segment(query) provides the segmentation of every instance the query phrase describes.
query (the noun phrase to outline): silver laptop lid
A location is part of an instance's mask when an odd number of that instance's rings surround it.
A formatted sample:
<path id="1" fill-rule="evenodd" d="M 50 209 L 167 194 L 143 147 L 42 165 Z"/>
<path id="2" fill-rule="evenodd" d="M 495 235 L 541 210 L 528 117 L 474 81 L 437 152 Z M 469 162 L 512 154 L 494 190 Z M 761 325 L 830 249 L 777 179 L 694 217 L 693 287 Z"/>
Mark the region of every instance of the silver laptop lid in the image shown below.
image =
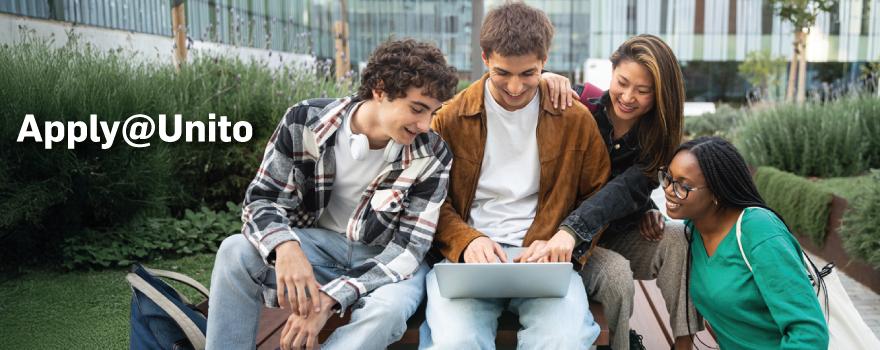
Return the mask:
<path id="1" fill-rule="evenodd" d="M 564 297 L 567 293 L 571 279 L 572 263 L 489 263 L 485 264 L 475 263 L 437 263 L 434 267 L 441 296 L 448 298 L 529 298 Z"/>

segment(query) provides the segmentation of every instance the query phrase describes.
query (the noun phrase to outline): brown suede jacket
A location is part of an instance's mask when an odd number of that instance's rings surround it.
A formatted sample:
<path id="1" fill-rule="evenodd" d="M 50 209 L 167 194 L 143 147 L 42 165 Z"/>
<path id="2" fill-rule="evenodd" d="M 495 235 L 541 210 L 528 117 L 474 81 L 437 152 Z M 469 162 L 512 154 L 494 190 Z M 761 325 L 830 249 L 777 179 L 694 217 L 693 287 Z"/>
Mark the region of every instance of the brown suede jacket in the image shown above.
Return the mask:
<path id="1" fill-rule="evenodd" d="M 549 97 L 547 84 L 543 79 L 540 83 L 540 113 L 536 130 L 539 153 L 540 169 L 539 191 L 536 216 L 524 239 L 523 246 L 527 246 L 536 240 L 549 240 L 560 228 L 560 224 L 579 203 L 598 191 L 606 182 L 610 175 L 610 159 L 596 123 L 587 108 L 577 103 L 563 111 L 555 109 Z M 484 101 L 484 85 L 488 79 L 488 74 L 458 94 L 438 111 L 431 126 L 448 144 L 453 154 L 453 162 L 450 175 L 448 196 L 440 212 L 440 216 L 434 238 L 435 247 L 450 261 L 462 262 L 465 248 L 475 239 L 484 235 L 467 224 L 481 169 L 487 134 Z M 574 253 L 576 268 L 580 269 L 590 255 Z M 598 240 L 598 235 L 590 244 L 586 249 L 592 248 Z"/>

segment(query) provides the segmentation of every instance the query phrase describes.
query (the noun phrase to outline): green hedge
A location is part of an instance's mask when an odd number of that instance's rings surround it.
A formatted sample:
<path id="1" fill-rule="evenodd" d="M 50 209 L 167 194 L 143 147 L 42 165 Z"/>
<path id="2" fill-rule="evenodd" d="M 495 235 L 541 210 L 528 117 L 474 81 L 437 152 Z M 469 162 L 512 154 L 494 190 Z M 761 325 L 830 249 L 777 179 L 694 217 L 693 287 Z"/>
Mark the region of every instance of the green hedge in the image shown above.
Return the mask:
<path id="1" fill-rule="evenodd" d="M 266 142 L 286 108 L 306 98 L 344 95 L 352 88 L 323 78 L 320 71 L 308 71 L 292 66 L 275 70 L 269 69 L 265 63 L 245 63 L 238 60 L 196 55 L 178 74 L 172 65 L 150 63 L 121 51 L 102 53 L 78 43 L 75 34 L 64 48 L 53 49 L 48 42 L 25 35 L 19 43 L 0 47 L 0 189 L 0 263 L 29 261 L 57 263 L 60 255 L 60 242 L 87 232 L 110 232 L 135 221 L 150 217 L 182 217 L 187 209 L 197 209 L 203 206 L 213 210 L 224 210 L 226 201 L 239 202 L 260 161 Z M 95 113 L 102 122 L 123 121 L 134 114 L 146 114 L 158 122 L 158 114 L 181 114 L 184 121 L 195 120 L 207 123 L 209 112 L 227 116 L 230 122 L 247 121 L 252 125 L 253 137 L 247 143 L 163 143 L 155 132 L 150 148 L 129 147 L 118 133 L 112 148 L 103 150 L 98 143 L 82 142 L 69 151 L 65 144 L 57 144 L 50 150 L 30 139 L 23 143 L 15 142 L 26 114 L 34 114 L 41 129 L 45 121 L 87 121 Z"/>
<path id="2" fill-rule="evenodd" d="M 755 183 L 761 195 L 770 207 L 782 215 L 785 221 L 793 231 L 808 237 L 819 246 L 823 245 L 826 232 L 826 226 L 829 218 L 832 193 L 819 185 L 806 179 L 793 174 L 787 173 L 771 167 L 759 167 L 755 174 Z"/>
<path id="3" fill-rule="evenodd" d="M 865 261 L 876 269 L 880 269 L 880 170 L 874 170 L 871 179 L 858 195 L 849 202 L 849 209 L 845 212 L 840 232 L 846 251 L 852 256 Z"/>
<path id="4" fill-rule="evenodd" d="M 880 168 L 880 125 L 880 98 L 865 96 L 852 96 L 827 104 L 811 103 L 796 105 L 784 105 L 751 113 L 743 121 L 736 137 L 738 147 L 750 164 L 757 166 L 770 166 L 802 176 L 835 177 L 861 175 L 871 168 Z"/>

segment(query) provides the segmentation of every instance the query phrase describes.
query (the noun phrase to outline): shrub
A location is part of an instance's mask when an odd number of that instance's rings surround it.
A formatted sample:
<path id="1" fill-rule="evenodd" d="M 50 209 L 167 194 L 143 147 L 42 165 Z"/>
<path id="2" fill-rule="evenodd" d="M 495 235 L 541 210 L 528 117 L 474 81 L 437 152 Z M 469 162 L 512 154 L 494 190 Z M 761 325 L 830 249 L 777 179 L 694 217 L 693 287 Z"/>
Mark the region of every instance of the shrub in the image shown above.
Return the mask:
<path id="1" fill-rule="evenodd" d="M 690 117 L 685 117 L 685 134 L 695 138 L 701 136 L 719 136 L 728 139 L 732 139 L 735 133 L 735 129 L 739 120 L 741 119 L 743 113 L 740 111 L 727 105 L 722 105 L 713 113 L 707 113 L 700 116 Z"/>
<path id="2" fill-rule="evenodd" d="M 0 99 L 4 116 L 0 125 L 0 138 L 4 144 L 0 151 L 0 230 L 13 239 L 4 239 L 3 256 L 33 257 L 41 259 L 58 255 L 52 250 L 68 231 L 90 226 L 100 227 L 128 221 L 136 215 L 148 212 L 162 214 L 166 213 L 172 169 L 167 149 L 161 145 L 142 149 L 116 145 L 109 150 L 103 150 L 96 143 L 81 143 L 73 150 L 68 150 L 65 144 L 55 144 L 51 151 L 34 142 L 15 143 L 25 115 L 33 112 L 41 129 L 44 121 L 87 121 L 93 112 L 109 122 L 123 120 L 132 114 L 153 112 L 157 103 L 164 98 L 161 79 L 151 79 L 151 69 L 144 64 L 130 63 L 130 57 L 120 54 L 101 55 L 89 49 L 72 45 L 52 51 L 46 42 L 30 41 L 0 49 Z"/>
<path id="3" fill-rule="evenodd" d="M 852 256 L 865 261 L 876 269 L 880 269 L 880 170 L 874 170 L 870 181 L 854 199 L 849 202 L 849 209 L 845 212 L 840 232 L 844 245 L 845 250 Z"/>
<path id="4" fill-rule="evenodd" d="M 801 105 L 784 105 L 754 113 L 745 118 L 737 135 L 738 147 L 753 166 L 770 166 L 803 176 L 833 177 L 859 175 L 874 167 L 880 167 L 880 114 L 880 99 L 856 96 L 845 98 L 828 104 L 809 103 Z"/>
<path id="5" fill-rule="evenodd" d="M 814 243 L 820 246 L 824 244 L 826 229 L 830 213 L 830 205 L 833 194 L 821 186 L 804 178 L 769 167 L 759 167 L 755 174 L 755 183 L 761 195 L 768 205 L 782 215 L 785 222 L 793 232 L 809 237 Z"/>
<path id="6" fill-rule="evenodd" d="M 197 56 L 179 74 L 173 75 L 168 87 L 168 112 L 184 113 L 184 119 L 207 121 L 209 113 L 228 116 L 230 122 L 247 121 L 253 126 L 253 136 L 250 142 L 242 144 L 191 143 L 177 142 L 168 146 L 174 150 L 175 178 L 179 180 L 175 191 L 178 195 L 172 209 L 197 207 L 201 203 L 207 203 L 211 208 L 220 209 L 227 200 L 239 201 L 259 165 L 268 139 L 282 117 L 285 110 L 294 104 L 309 98 L 345 95 L 347 87 L 337 85 L 334 81 L 318 78 L 314 74 L 295 67 L 284 67 L 277 70 L 270 70 L 261 64 L 245 63 L 238 60 L 201 56 Z"/>
<path id="7" fill-rule="evenodd" d="M 200 253 L 211 253 L 216 252 L 222 240 L 232 234 L 240 232 L 241 226 L 240 216 L 241 207 L 229 202 L 225 211 L 216 212 L 205 207 L 196 212 L 187 209 L 182 219 L 166 218 L 150 218 L 134 221 L 128 224 L 103 230 L 85 229 L 81 234 L 68 237 L 63 244 L 63 266 L 69 269 L 85 267 L 91 268 L 126 267 L 137 261 L 153 260 L 162 257 L 176 257 Z"/>
<path id="8" fill-rule="evenodd" d="M 2 263 L 58 259 L 60 242 L 79 234 L 109 232 L 137 218 L 183 216 L 186 209 L 204 207 L 221 211 L 227 201 L 240 201 L 247 185 L 258 167 L 266 141 L 288 107 L 306 98 L 345 95 L 350 88 L 318 76 L 315 72 L 292 66 L 272 70 L 263 62 L 245 63 L 236 59 L 197 56 L 178 73 L 171 65 L 154 64 L 120 51 L 101 53 L 78 43 L 74 34 L 66 47 L 53 49 L 48 42 L 25 35 L 20 42 L 0 47 L 0 135 L 0 238 L 4 243 L 0 249 Z M 40 128 L 47 121 L 87 121 L 95 113 L 100 121 L 121 122 L 135 114 L 145 114 L 156 119 L 159 114 L 181 114 L 184 120 L 208 122 L 210 113 L 227 116 L 230 122 L 247 121 L 252 125 L 253 136 L 247 143 L 164 143 L 154 134 L 150 148 L 130 148 L 117 133 L 113 147 L 103 150 L 98 143 L 82 142 L 69 151 L 64 144 L 57 144 L 50 150 L 30 139 L 21 144 L 15 142 L 26 114 L 34 114 Z"/>

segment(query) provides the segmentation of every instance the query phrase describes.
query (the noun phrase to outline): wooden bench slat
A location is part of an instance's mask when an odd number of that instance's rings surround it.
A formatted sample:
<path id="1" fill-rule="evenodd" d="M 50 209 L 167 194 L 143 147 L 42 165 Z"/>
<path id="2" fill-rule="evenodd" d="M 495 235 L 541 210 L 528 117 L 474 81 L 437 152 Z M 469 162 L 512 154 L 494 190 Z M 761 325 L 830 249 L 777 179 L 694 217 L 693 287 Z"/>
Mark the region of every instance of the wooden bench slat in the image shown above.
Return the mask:
<path id="1" fill-rule="evenodd" d="M 650 310 L 658 324 L 663 328 L 664 336 L 669 344 L 674 343 L 673 334 L 671 328 L 669 313 L 665 306 L 665 302 L 655 280 L 649 281 L 637 281 L 636 289 L 640 289 L 649 302 Z M 707 329 L 697 333 L 698 339 L 694 339 L 697 348 L 703 349 L 707 347 L 714 348 L 718 347 L 717 343 L 713 335 Z M 648 316 L 648 310 L 644 308 L 636 308 L 634 312 L 633 318 L 643 319 Z"/>
<path id="2" fill-rule="evenodd" d="M 277 349 L 283 325 L 289 314 L 288 310 L 263 308 L 261 316 L 257 340 L 257 349 Z M 521 329 L 515 314 L 505 311 L 499 321 L 499 328 L 496 337 L 496 345 L 503 346 L 515 346 L 517 342 L 517 332 Z M 424 302 L 408 322 L 408 329 L 399 341 L 390 347 L 391 349 L 400 348 L 410 348 L 410 345 L 417 345 L 419 341 L 419 327 L 424 320 Z M 607 345 L 610 340 L 610 336 L 603 310 L 600 304 L 591 303 L 590 307 L 596 321 L 601 329 L 599 337 L 596 341 L 595 345 Z M 350 319 L 350 312 L 343 317 L 331 317 L 319 335 L 319 339 L 322 343 L 338 327 L 348 323 Z"/>
<path id="3" fill-rule="evenodd" d="M 664 325 L 659 322 L 652 309 L 651 303 L 665 307 L 662 299 L 649 301 L 650 295 L 647 295 L 641 287 L 638 281 L 634 281 L 635 294 L 634 295 L 634 308 L 633 315 L 630 320 L 630 328 L 637 331 L 643 338 L 643 344 L 648 349 L 670 349 L 671 343 L 664 333 L 667 332 L 668 325 Z"/>
<path id="4" fill-rule="evenodd" d="M 672 343 L 669 319 L 662 296 L 654 281 L 634 281 L 636 291 L 634 311 L 630 326 L 644 336 L 644 343 L 648 349 L 670 347 Z M 274 350 L 278 348 L 281 332 L 289 314 L 289 310 L 262 308 L 257 337 L 257 348 L 261 350 Z M 520 327 L 515 315 L 505 310 L 499 321 L 499 328 L 495 343 L 500 347 L 516 346 L 516 334 Z M 408 328 L 401 340 L 389 347 L 391 349 L 411 349 L 418 344 L 419 338 L 418 328 L 424 320 L 424 302 L 408 322 Z M 602 305 L 591 301 L 590 307 L 596 321 L 602 330 L 594 345 L 607 346 L 610 341 L 610 334 Z M 319 336 L 320 342 L 326 340 L 335 328 L 348 323 L 350 319 L 350 312 L 343 317 L 331 317 Z M 707 331 L 703 331 L 698 334 L 703 343 L 713 347 L 718 347 L 714 337 Z M 205 301 L 196 306 L 202 313 L 207 315 L 209 304 Z M 695 340 L 698 345 L 702 346 L 699 340 Z"/>
<path id="5" fill-rule="evenodd" d="M 261 311 L 258 329 L 256 346 L 260 350 L 274 350 L 278 348 L 284 324 L 290 314 L 289 310 L 263 307 Z M 520 327 L 518 320 L 515 314 L 505 311 L 499 320 L 499 328 L 496 338 L 496 346 L 515 346 L 517 342 L 517 333 Z M 388 348 L 392 349 L 411 348 L 419 343 L 419 327 L 424 320 L 424 310 L 425 304 L 423 303 L 414 315 L 408 322 L 408 329 L 398 342 Z M 608 345 L 610 340 L 610 334 L 607 326 L 607 322 L 601 304 L 590 302 L 590 307 L 596 322 L 600 325 L 601 331 L 595 345 Z M 350 312 L 343 317 L 331 317 L 318 337 L 321 342 L 325 341 L 335 329 L 349 322 L 350 318 Z M 197 306 L 206 316 L 208 312 L 208 304 L 206 300 Z"/>
<path id="6" fill-rule="evenodd" d="M 674 333 L 672 332 L 670 318 L 669 314 L 665 306 L 665 300 L 662 295 L 662 293 L 656 285 L 656 280 L 644 281 L 638 280 L 640 281 L 636 281 L 636 288 L 640 288 L 642 292 L 643 292 L 650 307 L 651 314 L 659 325 L 664 337 L 670 345 L 674 344 Z"/>
<path id="7" fill-rule="evenodd" d="M 280 342 L 280 338 L 283 327 L 287 320 L 290 314 L 289 310 L 285 309 L 278 309 L 262 307 L 257 334 L 257 349 L 273 349 L 277 348 Z"/>

